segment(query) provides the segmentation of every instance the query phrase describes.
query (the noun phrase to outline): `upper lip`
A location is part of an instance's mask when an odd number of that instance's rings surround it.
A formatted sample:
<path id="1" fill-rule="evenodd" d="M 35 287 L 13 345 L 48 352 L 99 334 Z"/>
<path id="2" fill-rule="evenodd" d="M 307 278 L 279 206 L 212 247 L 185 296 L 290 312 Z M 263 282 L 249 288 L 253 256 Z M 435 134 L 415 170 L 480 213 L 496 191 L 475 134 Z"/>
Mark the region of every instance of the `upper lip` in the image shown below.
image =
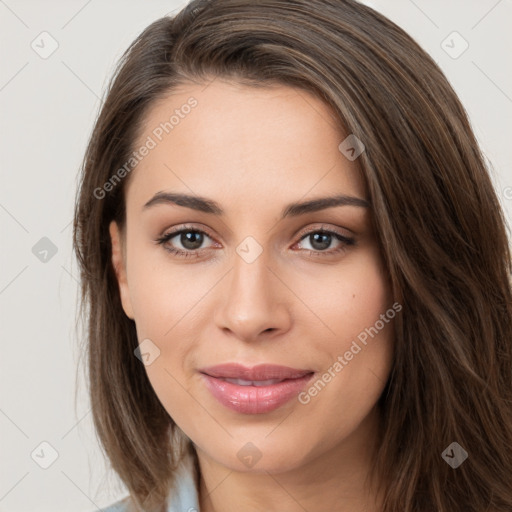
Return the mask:
<path id="1" fill-rule="evenodd" d="M 199 370 L 200 372 L 216 378 L 230 378 L 257 381 L 262 380 L 281 379 L 279 380 L 298 378 L 314 372 L 311 370 L 302 370 L 284 366 L 268 364 L 261 364 L 249 368 L 237 363 L 226 363 L 222 364 L 203 368 Z"/>

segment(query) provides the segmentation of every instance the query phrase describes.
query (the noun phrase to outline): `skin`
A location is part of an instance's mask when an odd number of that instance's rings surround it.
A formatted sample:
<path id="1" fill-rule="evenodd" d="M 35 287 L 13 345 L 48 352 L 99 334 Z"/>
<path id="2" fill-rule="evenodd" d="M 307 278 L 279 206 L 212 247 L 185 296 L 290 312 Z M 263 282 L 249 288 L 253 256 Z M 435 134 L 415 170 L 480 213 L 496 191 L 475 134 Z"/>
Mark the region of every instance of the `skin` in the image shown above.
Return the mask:
<path id="1" fill-rule="evenodd" d="M 306 405 L 294 399 L 271 413 L 248 415 L 229 410 L 212 397 L 197 369 L 226 362 L 239 362 L 249 367 L 265 362 L 316 371 L 312 383 L 349 349 L 356 336 L 376 322 L 393 303 L 371 220 L 371 208 L 344 205 L 280 220 L 281 210 L 290 203 L 341 193 L 368 200 L 358 163 L 345 158 L 337 147 L 346 136 L 337 128 L 330 107 L 308 93 L 284 86 L 253 88 L 216 79 L 209 86 L 191 84 L 156 102 L 148 112 L 138 143 L 142 144 L 159 124 L 193 95 L 199 104 L 137 165 L 126 186 L 126 231 L 121 231 L 114 221 L 110 226 L 113 254 L 125 314 L 135 321 L 139 341 L 149 338 L 160 350 L 160 355 L 145 369 L 154 390 L 171 417 L 195 444 L 201 468 L 200 503 L 201 512 L 334 510 L 356 512 L 380 510 L 381 497 L 365 481 L 374 455 L 379 418 L 376 406 L 392 367 L 394 330 L 392 320 Z M 182 258 L 172 255 L 153 240 L 185 224 L 206 231 L 198 257 Z M 159 191 L 181 192 L 211 198 L 226 212 L 220 216 L 170 204 L 159 204 L 143 210 L 143 205 Z M 334 237 L 324 250 L 303 232 L 314 232 L 322 226 L 356 240 L 356 244 L 332 253 L 343 244 Z M 260 256 L 249 265 L 235 249 L 249 235 L 264 249 Z M 236 455 L 249 441 L 258 448 L 262 458 L 250 469 Z M 178 234 L 167 245 L 194 252 Z"/>

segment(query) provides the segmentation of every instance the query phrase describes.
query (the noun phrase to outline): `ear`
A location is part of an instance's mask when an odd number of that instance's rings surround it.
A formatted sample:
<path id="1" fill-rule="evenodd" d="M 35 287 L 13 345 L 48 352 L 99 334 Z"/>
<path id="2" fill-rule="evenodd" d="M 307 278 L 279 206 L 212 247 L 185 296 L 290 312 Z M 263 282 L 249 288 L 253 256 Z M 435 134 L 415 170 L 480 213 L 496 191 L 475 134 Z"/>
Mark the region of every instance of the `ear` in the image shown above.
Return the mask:
<path id="1" fill-rule="evenodd" d="M 119 287 L 122 306 L 125 313 L 130 319 L 134 319 L 127 280 L 126 269 L 126 265 L 123 247 L 120 230 L 116 222 L 112 221 L 109 226 L 112 250 L 112 262 L 116 275 Z"/>

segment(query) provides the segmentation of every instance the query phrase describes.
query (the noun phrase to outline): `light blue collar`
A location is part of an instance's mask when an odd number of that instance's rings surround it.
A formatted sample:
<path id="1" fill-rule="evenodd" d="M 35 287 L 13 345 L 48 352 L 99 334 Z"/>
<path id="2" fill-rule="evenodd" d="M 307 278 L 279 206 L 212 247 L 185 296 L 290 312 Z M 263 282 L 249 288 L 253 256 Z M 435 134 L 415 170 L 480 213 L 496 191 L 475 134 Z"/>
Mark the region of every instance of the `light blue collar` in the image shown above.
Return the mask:
<path id="1" fill-rule="evenodd" d="M 199 499 L 198 490 L 195 481 L 195 473 L 194 462 L 192 456 L 187 454 L 183 459 L 177 470 L 176 475 L 175 485 L 169 494 L 169 502 L 167 512 L 199 512 Z"/>
<path id="2" fill-rule="evenodd" d="M 170 490 L 168 497 L 168 504 L 166 512 L 199 512 L 199 496 L 195 481 L 195 473 L 194 462 L 191 454 L 187 453 L 183 458 L 176 471 L 174 486 Z M 99 508 L 103 512 L 126 512 L 127 508 L 127 497 L 105 508 Z"/>

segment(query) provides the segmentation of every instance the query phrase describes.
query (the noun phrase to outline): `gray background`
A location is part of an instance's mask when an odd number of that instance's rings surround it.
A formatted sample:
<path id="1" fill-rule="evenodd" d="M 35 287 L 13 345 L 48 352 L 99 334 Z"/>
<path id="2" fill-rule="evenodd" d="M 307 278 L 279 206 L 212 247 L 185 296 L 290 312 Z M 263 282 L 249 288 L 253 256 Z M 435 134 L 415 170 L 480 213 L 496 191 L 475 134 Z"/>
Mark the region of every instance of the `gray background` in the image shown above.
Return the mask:
<path id="1" fill-rule="evenodd" d="M 64 1 L 0 0 L 1 65 L 0 70 L 0 180 L 0 222 L 2 247 L 0 257 L 1 356 L 0 361 L 0 511 L 93 511 L 125 495 L 125 489 L 104 460 L 95 437 L 85 385 L 81 378 L 76 409 L 74 399 L 78 346 L 74 323 L 77 300 L 77 268 L 71 253 L 71 223 L 77 172 L 100 103 L 99 98 L 118 58 L 140 31 L 157 18 L 180 9 L 185 2 L 170 1 L 70 0 Z M 479 142 L 492 167 L 492 177 L 509 219 L 512 215 L 511 133 L 512 115 L 512 76 L 510 64 L 506 65 L 512 50 L 512 0 L 414 0 L 365 1 L 403 27 L 430 53 L 444 71 L 468 111 Z M 469 47 L 460 56 L 466 40 Z M 53 44 L 59 47 L 49 56 Z"/>

